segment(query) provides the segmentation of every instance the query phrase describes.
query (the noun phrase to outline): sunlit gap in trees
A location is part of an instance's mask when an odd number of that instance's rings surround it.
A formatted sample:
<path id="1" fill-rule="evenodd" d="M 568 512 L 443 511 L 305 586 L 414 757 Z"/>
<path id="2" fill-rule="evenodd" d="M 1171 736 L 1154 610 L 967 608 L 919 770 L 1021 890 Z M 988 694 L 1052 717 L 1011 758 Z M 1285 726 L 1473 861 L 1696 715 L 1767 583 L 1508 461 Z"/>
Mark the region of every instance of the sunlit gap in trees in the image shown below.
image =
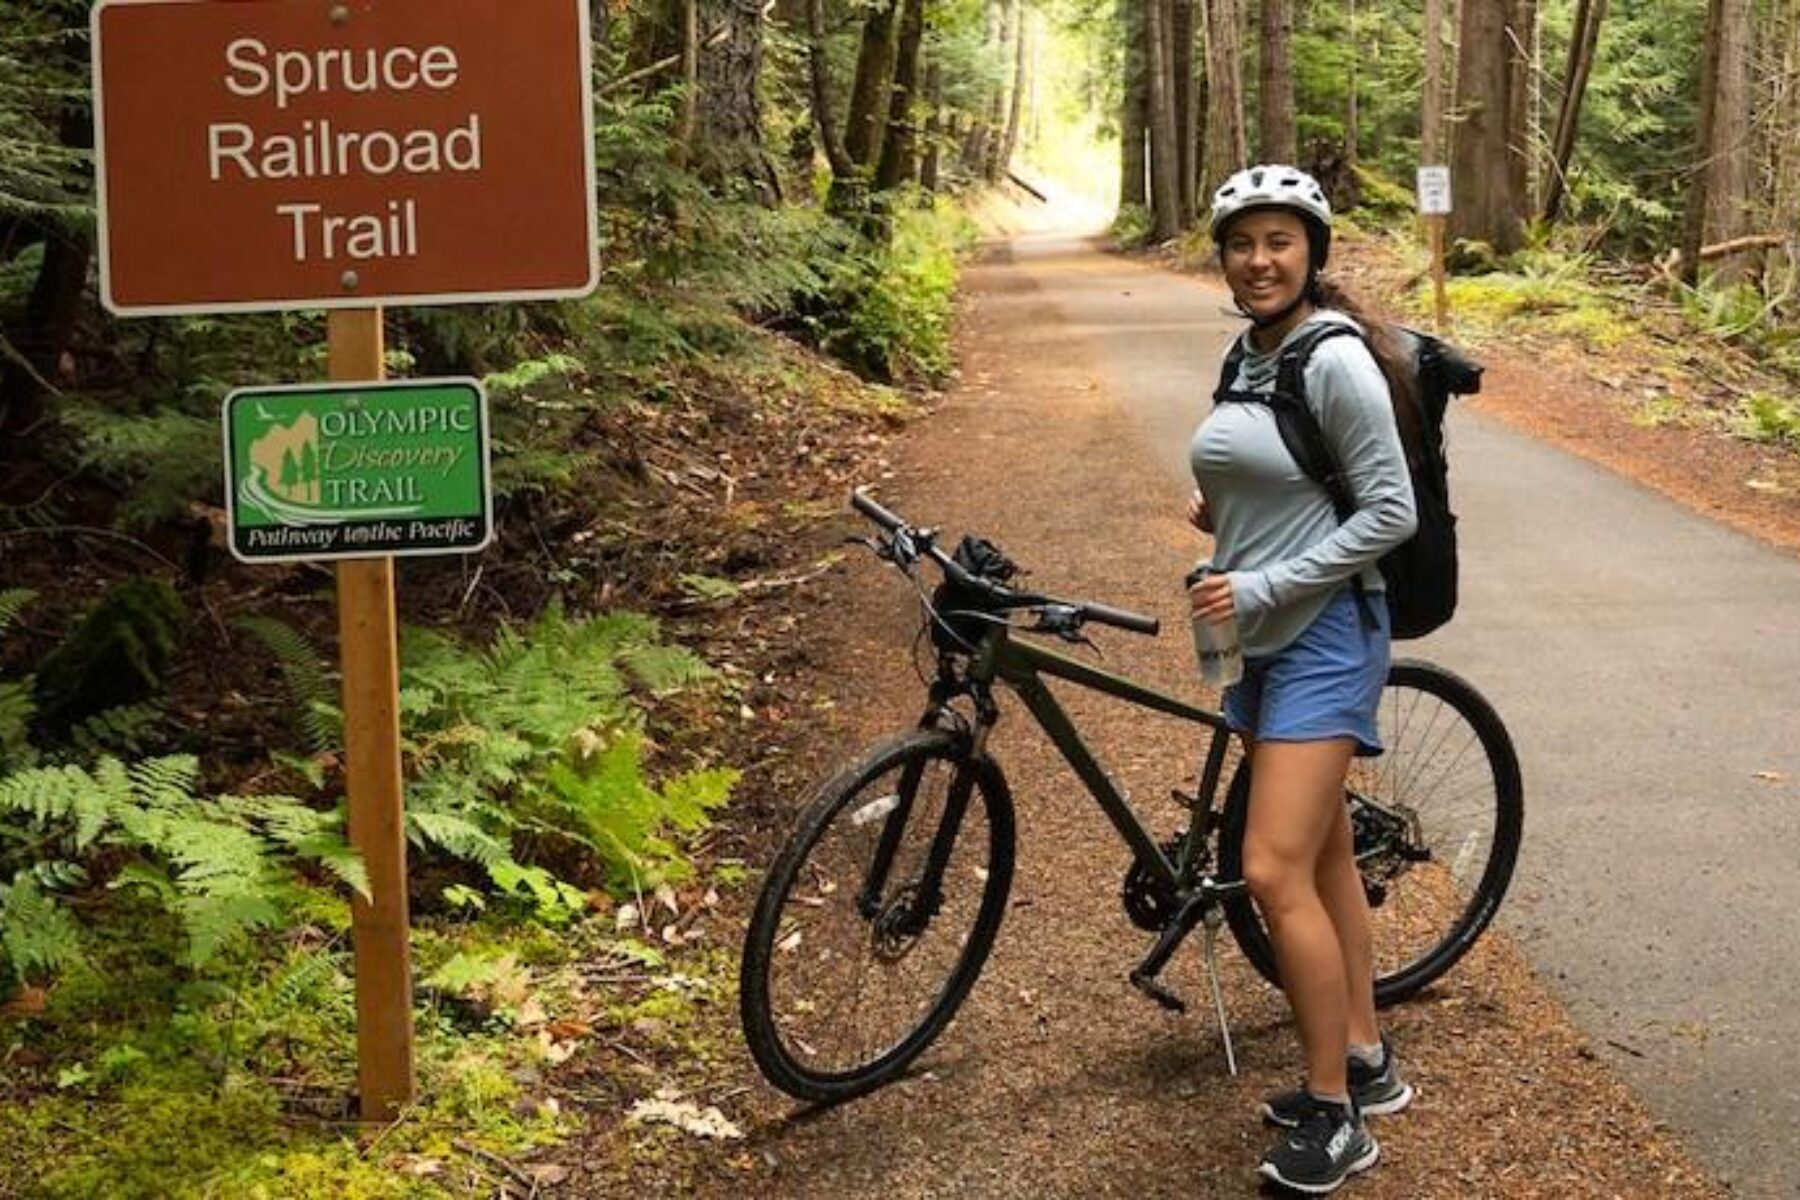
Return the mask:
<path id="1" fill-rule="evenodd" d="M 1034 222 L 1057 228 L 1099 229 L 1110 224 L 1117 209 L 1120 172 L 1118 134 L 1113 114 L 1117 108 L 1115 73 L 1104 39 L 1082 12 L 1083 4 L 1055 0 L 1027 10 L 1022 127 L 1013 171 L 1049 198 Z"/>

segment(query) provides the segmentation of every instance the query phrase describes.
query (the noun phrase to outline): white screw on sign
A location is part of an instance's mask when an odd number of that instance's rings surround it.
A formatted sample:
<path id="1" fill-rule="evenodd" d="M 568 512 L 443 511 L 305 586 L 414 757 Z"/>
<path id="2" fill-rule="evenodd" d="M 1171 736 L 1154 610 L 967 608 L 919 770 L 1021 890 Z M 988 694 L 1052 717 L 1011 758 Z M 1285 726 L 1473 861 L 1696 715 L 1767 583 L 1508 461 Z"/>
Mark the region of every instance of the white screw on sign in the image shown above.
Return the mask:
<path id="1" fill-rule="evenodd" d="M 1443 215 L 1452 212 L 1450 169 L 1446 166 L 1420 166 L 1417 172 L 1417 189 L 1419 212 L 1424 215 Z"/>

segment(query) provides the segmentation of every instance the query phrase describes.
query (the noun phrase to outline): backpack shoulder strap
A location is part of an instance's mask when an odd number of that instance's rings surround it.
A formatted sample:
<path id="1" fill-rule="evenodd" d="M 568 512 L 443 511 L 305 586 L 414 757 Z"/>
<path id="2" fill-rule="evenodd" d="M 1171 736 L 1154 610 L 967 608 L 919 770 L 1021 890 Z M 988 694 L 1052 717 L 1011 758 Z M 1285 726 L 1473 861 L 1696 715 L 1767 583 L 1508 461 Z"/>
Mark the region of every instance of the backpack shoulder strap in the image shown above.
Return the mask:
<path id="1" fill-rule="evenodd" d="M 1324 488 L 1340 518 L 1345 519 L 1356 508 L 1348 486 L 1306 395 L 1304 377 L 1305 368 L 1318 345 L 1332 338 L 1343 336 L 1361 337 L 1359 331 L 1349 325 L 1332 322 L 1316 325 L 1306 330 L 1282 351 L 1278 366 L 1274 402 L 1279 430 L 1284 442 L 1303 472 Z"/>
<path id="2" fill-rule="evenodd" d="M 1305 400 L 1304 372 L 1314 352 L 1320 344 L 1335 337 L 1350 336 L 1361 338 L 1360 332 L 1352 326 L 1333 321 L 1315 324 L 1305 330 L 1282 350 L 1277 372 L 1276 391 L 1298 400 Z"/>
<path id="3" fill-rule="evenodd" d="M 1220 375 L 1213 394 L 1215 404 L 1233 398 L 1232 385 L 1235 381 L 1245 355 L 1242 339 L 1235 340 L 1223 362 Z"/>

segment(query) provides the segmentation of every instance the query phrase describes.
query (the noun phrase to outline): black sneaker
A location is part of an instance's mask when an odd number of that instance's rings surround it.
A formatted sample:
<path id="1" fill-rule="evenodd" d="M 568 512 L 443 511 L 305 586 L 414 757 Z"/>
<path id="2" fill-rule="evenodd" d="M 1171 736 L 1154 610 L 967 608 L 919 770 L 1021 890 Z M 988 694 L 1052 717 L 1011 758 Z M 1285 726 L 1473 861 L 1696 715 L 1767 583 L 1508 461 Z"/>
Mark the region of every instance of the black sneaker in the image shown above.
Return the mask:
<path id="1" fill-rule="evenodd" d="M 1367 1169 L 1379 1161 L 1379 1146 L 1353 1107 L 1343 1106 L 1308 1096 L 1309 1108 L 1295 1129 L 1266 1153 L 1258 1169 L 1259 1176 L 1289 1189 L 1313 1196 L 1333 1192 L 1353 1174 Z"/>
<path id="2" fill-rule="evenodd" d="M 1348 1080 L 1351 1094 L 1363 1116 L 1394 1114 L 1406 1108 L 1414 1097 L 1414 1088 L 1399 1075 L 1396 1057 L 1386 1036 L 1382 1037 L 1383 1061 L 1379 1068 L 1370 1067 L 1354 1056 L 1348 1058 Z M 1311 1104 L 1313 1099 L 1302 1087 L 1272 1095 L 1263 1101 L 1259 1112 L 1268 1123 L 1287 1128 L 1296 1128 Z"/>

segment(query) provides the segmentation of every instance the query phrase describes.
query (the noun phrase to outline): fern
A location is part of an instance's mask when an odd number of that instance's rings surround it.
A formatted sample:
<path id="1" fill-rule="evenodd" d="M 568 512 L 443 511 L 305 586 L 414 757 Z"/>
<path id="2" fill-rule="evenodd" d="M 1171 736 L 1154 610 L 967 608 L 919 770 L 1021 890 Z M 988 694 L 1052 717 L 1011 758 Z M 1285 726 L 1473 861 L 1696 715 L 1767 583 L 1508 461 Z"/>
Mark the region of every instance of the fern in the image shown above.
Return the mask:
<path id="1" fill-rule="evenodd" d="M 81 959 L 81 942 L 78 925 L 68 911 L 50 897 L 30 872 L 19 872 L 8 885 L 0 885 L 0 980 L 10 975 L 18 981 L 58 973 Z"/>
<path id="2" fill-rule="evenodd" d="M 29 727 L 36 710 L 33 678 L 28 675 L 19 681 L 0 681 L 0 772 L 32 766 L 37 756 L 28 739 Z M 34 591 L 27 589 L 0 590 L 0 635 L 4 634 L 36 596 Z"/>
<path id="3" fill-rule="evenodd" d="M 110 708 L 85 718 L 70 729 L 68 739 L 79 757 L 85 760 L 94 760 L 109 754 L 128 754 L 141 755 L 149 752 L 165 718 L 165 710 L 159 702 L 152 701 Z"/>
<path id="4" fill-rule="evenodd" d="M 0 681 L 0 772 L 28 767 L 37 761 L 37 753 L 28 740 L 29 726 L 36 709 L 32 696 L 33 687 L 31 677 L 18 682 Z"/>
<path id="5" fill-rule="evenodd" d="M 685 862 L 674 839 L 701 827 L 730 789 L 730 773 L 676 778 L 659 789 L 648 780 L 643 760 L 649 699 L 710 680 L 716 673 L 689 650 L 663 644 L 656 620 L 630 612 L 572 619 L 556 602 L 526 627 L 502 627 L 486 647 L 466 648 L 441 635 L 408 628 L 402 635 L 402 693 L 407 747 L 416 773 L 408 794 L 409 834 L 418 845 L 479 865 L 498 892 L 529 902 L 544 917 L 563 909 L 566 886 L 515 855 L 515 849 L 550 841 L 583 852 L 598 876 L 619 889 L 685 873 Z"/>
<path id="6" fill-rule="evenodd" d="M 438 848 L 455 857 L 489 868 L 514 861 L 509 847 L 466 817 L 449 812 L 409 811 L 406 818 L 409 834 L 415 843 Z"/>
<path id="7" fill-rule="evenodd" d="M 287 796 L 201 797 L 198 761 L 187 755 L 124 762 L 104 757 L 90 769 L 68 766 L 38 768 L 0 777 L 0 826 L 26 827 L 38 835 L 24 850 L 34 858 L 14 874 L 12 888 L 38 909 L 56 909 L 53 894 L 87 886 L 95 863 L 109 863 L 109 887 L 135 889 L 178 918 L 185 936 L 185 959 L 201 966 L 230 941 L 277 921 L 295 864 L 313 861 L 350 887 L 367 894 L 367 873 L 341 836 L 336 815 L 317 813 Z M 4 952 L 15 974 L 45 969 L 49 962 L 41 948 L 21 942 L 17 953 L 9 941 Z"/>
<path id="8" fill-rule="evenodd" d="M 274 654 L 293 705 L 299 715 L 303 733 L 310 749 L 317 755 L 334 751 L 343 744 L 342 713 L 339 704 L 339 678 L 316 647 L 302 634 L 279 620 L 264 616 L 244 616 L 235 623 L 257 638 Z"/>
<path id="9" fill-rule="evenodd" d="M 17 588 L 0 590 L 0 634 L 4 634 L 17 619 L 19 615 L 36 597 L 37 593 L 30 589 Z"/>

